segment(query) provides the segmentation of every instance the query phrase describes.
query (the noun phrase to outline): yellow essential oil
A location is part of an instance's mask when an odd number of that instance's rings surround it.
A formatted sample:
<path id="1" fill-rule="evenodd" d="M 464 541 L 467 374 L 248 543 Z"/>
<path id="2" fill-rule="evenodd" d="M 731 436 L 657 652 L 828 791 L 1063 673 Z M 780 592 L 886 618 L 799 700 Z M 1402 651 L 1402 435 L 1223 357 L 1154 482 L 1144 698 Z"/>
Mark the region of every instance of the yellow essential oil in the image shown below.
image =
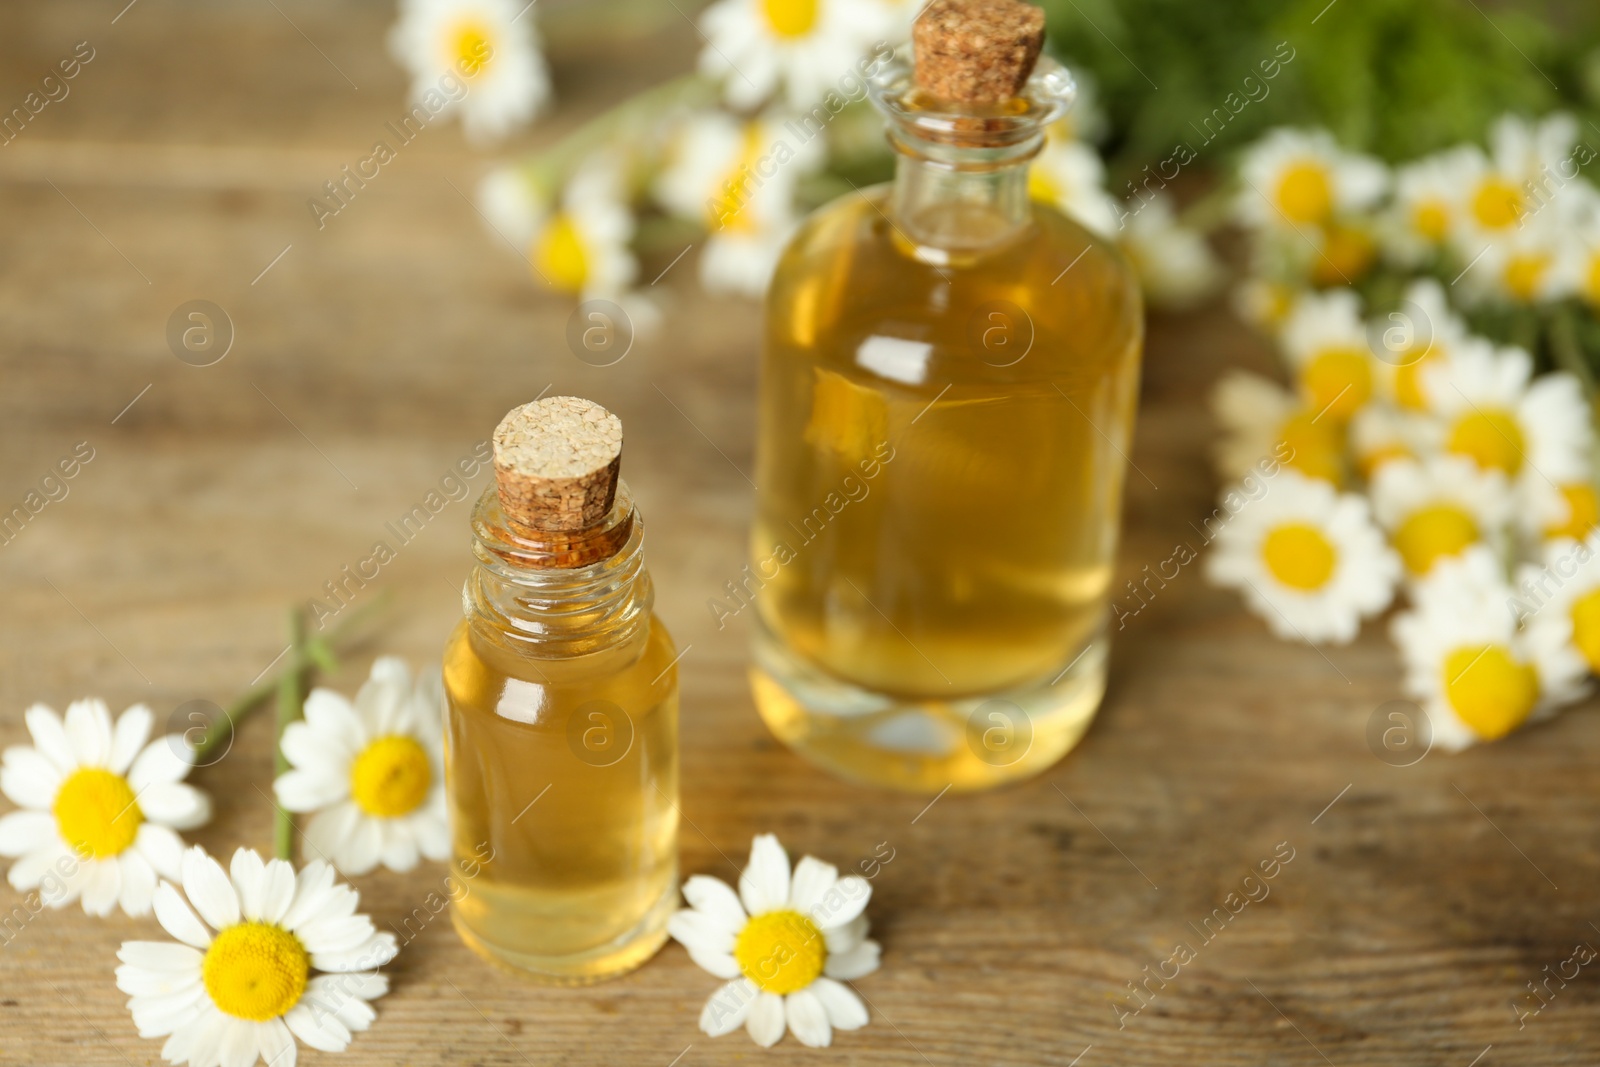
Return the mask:
<path id="1" fill-rule="evenodd" d="M 667 920 L 677 906 L 678 693 L 675 646 L 652 610 L 653 590 L 642 556 L 643 525 L 617 472 L 621 425 L 603 409 L 575 398 L 558 396 L 513 411 L 495 434 L 497 487 L 482 495 L 473 518 L 477 564 L 464 589 L 465 616 L 445 648 L 446 766 L 456 876 L 465 888 L 452 906 L 453 921 L 464 942 L 493 962 L 563 984 L 598 981 L 642 965 L 665 941 Z M 615 427 L 615 456 L 608 438 L 590 441 L 596 423 Z"/>
<path id="2" fill-rule="evenodd" d="M 906 67 L 890 68 L 873 87 L 899 157 L 895 182 L 844 196 L 810 217 L 784 252 L 769 291 L 762 367 L 757 506 L 747 591 L 760 609 L 752 686 L 762 716 L 778 737 L 830 770 L 855 780 L 915 791 L 980 789 L 1037 773 L 1078 743 L 1103 695 L 1106 657 L 1105 619 L 1142 348 L 1142 311 L 1136 283 L 1116 247 L 1028 196 L 1028 162 L 1072 97 L 1071 79 L 1055 65 L 1034 74 L 1023 96 L 1000 108 L 952 107 L 911 89 Z"/>

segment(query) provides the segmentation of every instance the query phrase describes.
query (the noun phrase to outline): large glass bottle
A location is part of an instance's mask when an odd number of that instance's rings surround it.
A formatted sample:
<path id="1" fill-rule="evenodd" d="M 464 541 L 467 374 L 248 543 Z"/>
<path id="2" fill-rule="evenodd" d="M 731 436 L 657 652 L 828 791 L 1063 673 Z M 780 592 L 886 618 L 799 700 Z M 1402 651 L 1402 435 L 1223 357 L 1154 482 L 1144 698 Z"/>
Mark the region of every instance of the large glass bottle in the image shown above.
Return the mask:
<path id="1" fill-rule="evenodd" d="M 652 612 L 653 590 L 643 559 L 643 527 L 625 483 L 616 480 L 610 505 L 589 526 L 549 533 L 512 520 L 493 486 L 477 501 L 472 520 L 477 564 L 463 588 L 464 616 L 445 649 L 446 771 L 458 892 L 452 892 L 452 919 L 463 940 L 491 961 L 562 983 L 592 982 L 638 967 L 660 947 L 677 901 L 678 695 L 676 652 L 666 629 Z"/>
<path id="2" fill-rule="evenodd" d="M 1078 743 L 1104 694 L 1107 650 L 1105 618 L 1142 349 L 1142 303 L 1131 271 L 1115 247 L 1028 195 L 1028 167 L 1050 124 L 1070 106 L 1074 84 L 1064 68 L 1045 60 L 1016 99 L 995 106 L 947 105 L 915 89 L 906 64 L 889 66 L 871 87 L 898 159 L 893 183 L 847 194 L 813 214 L 787 246 L 768 293 L 760 396 L 759 474 L 750 584 L 759 611 L 752 680 L 758 708 L 776 736 L 828 769 L 854 780 L 917 791 L 974 790 L 1037 773 Z"/>

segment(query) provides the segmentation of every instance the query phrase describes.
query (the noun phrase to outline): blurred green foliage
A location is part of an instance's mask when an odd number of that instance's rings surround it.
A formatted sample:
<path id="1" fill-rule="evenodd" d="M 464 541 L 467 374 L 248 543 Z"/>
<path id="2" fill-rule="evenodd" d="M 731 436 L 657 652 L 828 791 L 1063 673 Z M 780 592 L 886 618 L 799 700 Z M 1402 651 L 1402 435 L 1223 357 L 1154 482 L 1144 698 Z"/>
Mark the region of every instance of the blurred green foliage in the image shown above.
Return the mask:
<path id="1" fill-rule="evenodd" d="M 1393 160 L 1406 160 L 1462 141 L 1481 141 L 1494 118 L 1507 111 L 1538 115 L 1560 105 L 1593 115 L 1600 100 L 1600 45 L 1595 0 L 1542 4 L 1536 0 L 1350 0 L 1037 0 L 1046 10 L 1051 51 L 1094 75 L 1113 135 L 1107 147 L 1114 168 L 1124 175 L 1186 143 L 1204 155 L 1239 147 L 1273 125 L 1325 125 L 1347 145 Z M 1209 145 L 1195 127 L 1219 106 L 1236 115 Z M 1271 59 L 1284 41 L 1294 54 L 1271 81 L 1263 79 L 1261 62 Z"/>

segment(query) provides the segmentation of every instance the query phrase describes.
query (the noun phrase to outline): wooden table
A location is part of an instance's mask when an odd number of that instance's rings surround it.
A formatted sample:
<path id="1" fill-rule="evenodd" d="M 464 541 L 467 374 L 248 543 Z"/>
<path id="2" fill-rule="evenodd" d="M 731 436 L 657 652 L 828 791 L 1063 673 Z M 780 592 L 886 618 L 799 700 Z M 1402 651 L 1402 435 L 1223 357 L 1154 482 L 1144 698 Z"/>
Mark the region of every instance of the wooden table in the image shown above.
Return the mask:
<path id="1" fill-rule="evenodd" d="M 695 1019 L 715 983 L 674 946 L 628 978 L 581 991 L 530 987 L 485 968 L 439 920 L 401 952 L 376 1024 L 339 1060 L 302 1049 L 304 1063 L 568 1065 L 786 1063 L 981 1065 L 1576 1065 L 1600 1062 L 1600 975 L 1588 966 L 1519 1027 L 1517 1005 L 1582 942 L 1600 946 L 1597 757 L 1600 725 L 1591 705 L 1493 747 L 1391 767 L 1368 749 L 1368 718 L 1399 691 L 1396 658 L 1377 626 L 1346 649 L 1287 646 L 1188 566 L 1116 638 L 1111 695 L 1081 748 L 1038 780 L 987 796 L 928 799 L 867 791 L 830 780 L 777 745 L 757 718 L 744 683 L 747 616 L 719 632 L 705 603 L 742 566 L 751 459 L 756 308 L 699 295 L 689 258 L 668 275 L 672 329 L 610 369 L 585 366 L 562 342 L 568 304 L 536 294 L 515 257 L 486 235 L 466 198 L 489 157 L 465 147 L 455 126 L 427 131 L 320 232 L 305 202 L 402 110 L 402 78 L 382 50 L 391 4 L 63 0 L 0 7 L 0 104 L 8 109 L 82 39 L 96 51 L 71 88 L 0 151 L 1 502 L 9 510 L 76 442 L 89 441 L 95 458 L 13 541 L 0 547 L 0 743 L 24 742 L 23 708 L 98 693 L 117 708 L 144 700 L 162 716 L 195 698 L 226 703 L 283 649 L 286 607 L 315 596 L 482 439 L 508 407 L 550 388 L 598 398 L 629 427 L 628 477 L 648 518 L 659 609 L 686 653 L 683 675 L 683 870 L 732 877 L 757 831 L 848 866 L 886 842 L 894 857 L 875 879 L 871 914 L 884 968 L 858 984 L 874 1019 L 824 1052 L 701 1035 Z M 89 919 L 76 907 L 43 914 L 0 949 L 0 1064 L 157 1064 L 160 1043 L 138 1039 L 112 977 L 119 942 L 160 935 L 154 920 Z M 1215 489 L 1203 455 L 1213 431 L 1200 399 L 1224 365 L 1267 365 L 1267 353 L 1220 312 L 1154 322 L 1120 567 L 1129 578 L 1189 540 Z M 459 612 L 456 589 L 468 562 L 465 504 L 451 504 L 363 593 L 396 598 L 380 649 L 432 658 Z M 564 106 L 529 145 L 691 61 L 694 33 L 674 15 L 655 34 L 605 48 L 572 32 L 553 50 Z M 227 758 L 193 777 L 215 797 L 215 821 L 191 837 L 214 851 L 271 846 L 269 722 L 249 720 Z M 227 358 L 202 369 L 175 360 L 164 337 L 172 310 L 195 298 L 222 305 L 237 331 Z M 443 867 L 356 880 L 379 926 L 399 921 L 442 883 Z M 1201 926 L 1261 862 L 1290 851 L 1263 901 Z M 1140 1012 L 1128 984 L 1164 968 L 1181 941 L 1195 954 Z M 331 682 L 348 690 L 365 674 L 368 649 Z"/>

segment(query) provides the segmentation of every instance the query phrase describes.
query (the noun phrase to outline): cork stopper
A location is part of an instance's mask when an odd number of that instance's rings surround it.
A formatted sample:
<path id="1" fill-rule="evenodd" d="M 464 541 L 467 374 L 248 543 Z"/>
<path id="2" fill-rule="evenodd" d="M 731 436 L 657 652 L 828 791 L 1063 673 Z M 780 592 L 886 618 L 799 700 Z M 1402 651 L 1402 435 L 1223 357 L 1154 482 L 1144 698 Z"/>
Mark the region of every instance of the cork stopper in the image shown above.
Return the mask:
<path id="1" fill-rule="evenodd" d="M 1020 0 L 931 0 L 912 26 L 917 87 L 942 101 L 986 105 L 1001 104 L 1018 95 L 1032 72 L 1042 47 L 1045 21 L 1044 11 Z"/>
<path id="2" fill-rule="evenodd" d="M 492 437 L 498 496 L 509 524 L 521 535 L 535 536 L 586 530 L 602 522 L 613 506 L 619 474 L 623 434 L 620 420 L 598 404 L 576 397 L 558 395 L 520 406 L 507 413 Z"/>

